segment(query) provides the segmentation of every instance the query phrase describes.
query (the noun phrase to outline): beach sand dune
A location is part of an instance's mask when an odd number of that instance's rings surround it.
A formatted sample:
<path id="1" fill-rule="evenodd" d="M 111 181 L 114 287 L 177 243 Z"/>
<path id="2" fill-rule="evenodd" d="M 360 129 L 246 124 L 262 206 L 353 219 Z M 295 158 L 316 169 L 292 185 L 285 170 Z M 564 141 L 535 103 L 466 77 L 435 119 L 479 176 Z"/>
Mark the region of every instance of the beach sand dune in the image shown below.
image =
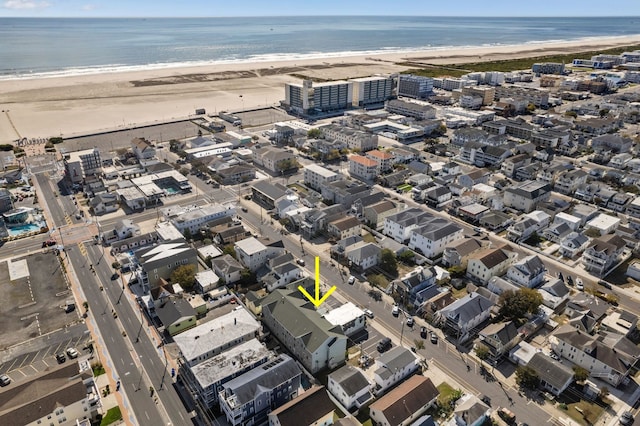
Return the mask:
<path id="1" fill-rule="evenodd" d="M 276 104 L 284 98 L 284 84 L 305 77 L 322 81 L 398 72 L 405 70 L 409 67 L 398 63 L 409 62 L 437 65 L 456 64 L 585 51 L 640 44 L 640 36 L 606 38 L 589 41 L 428 51 L 408 54 L 389 54 L 274 62 L 225 64 L 201 67 L 181 68 L 49 78 L 9 80 L 0 81 L 0 110 L 6 111 L 0 114 L 0 143 L 9 143 L 20 137 L 33 137 L 70 136 L 75 134 L 121 128 L 136 123 L 148 123 L 186 117 L 194 113 L 196 108 L 206 108 L 209 114 L 228 109 L 232 111 Z"/>

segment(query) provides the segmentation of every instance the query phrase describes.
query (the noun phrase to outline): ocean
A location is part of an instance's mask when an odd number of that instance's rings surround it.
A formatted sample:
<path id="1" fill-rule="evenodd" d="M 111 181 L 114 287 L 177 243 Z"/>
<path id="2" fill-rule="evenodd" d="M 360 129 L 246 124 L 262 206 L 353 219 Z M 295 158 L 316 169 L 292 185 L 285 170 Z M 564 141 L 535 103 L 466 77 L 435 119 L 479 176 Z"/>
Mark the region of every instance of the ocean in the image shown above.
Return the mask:
<path id="1" fill-rule="evenodd" d="M 640 33 L 640 17 L 594 18 L 526 18 L 424 17 L 315 16 L 311 17 L 197 18 L 0 18 L 0 79 L 47 77 L 225 63 L 319 58 L 381 53 L 395 53 L 465 47 L 511 45 L 595 39 L 606 37 L 634 35 Z"/>

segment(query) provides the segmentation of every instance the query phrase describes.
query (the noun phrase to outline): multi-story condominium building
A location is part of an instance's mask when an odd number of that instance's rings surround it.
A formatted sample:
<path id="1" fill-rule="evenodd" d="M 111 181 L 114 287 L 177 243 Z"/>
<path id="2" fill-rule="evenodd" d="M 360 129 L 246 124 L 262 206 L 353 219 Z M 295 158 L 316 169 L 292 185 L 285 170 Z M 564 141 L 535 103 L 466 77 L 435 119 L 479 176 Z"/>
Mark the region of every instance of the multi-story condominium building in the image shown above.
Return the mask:
<path id="1" fill-rule="evenodd" d="M 533 88 L 517 86 L 496 86 L 495 99 L 499 100 L 502 98 L 523 98 L 529 103 L 533 104 L 537 107 L 544 107 L 548 106 L 549 100 L 549 91 Z"/>
<path id="2" fill-rule="evenodd" d="M 409 74 L 399 74 L 398 79 L 397 95 L 400 97 L 408 97 L 418 99 L 424 99 L 433 93 L 433 79 L 429 77 L 418 76 Z"/>
<path id="3" fill-rule="evenodd" d="M 486 145 L 476 142 L 467 142 L 462 148 L 460 152 L 460 161 L 470 164 L 476 165 L 480 167 L 487 167 L 500 166 L 505 159 L 512 155 L 512 153 L 508 146 L 498 146 Z"/>
<path id="4" fill-rule="evenodd" d="M 322 83 L 314 83 L 310 80 L 303 80 L 303 83 L 285 83 L 285 95 L 284 106 L 294 113 L 306 116 L 323 115 L 321 114 L 331 113 L 347 109 L 352 105 L 353 99 L 353 83 L 345 81 L 337 81 Z"/>
<path id="5" fill-rule="evenodd" d="M 340 326 L 335 326 L 320 316 L 313 305 L 302 294 L 295 283 L 291 283 L 293 289 L 277 289 L 264 299 L 262 303 L 263 322 L 278 339 L 305 368 L 312 373 L 316 373 L 327 368 L 331 369 L 341 364 L 345 358 L 347 340 Z M 312 279 L 303 279 L 297 283 L 306 288 L 315 285 Z"/>
<path id="6" fill-rule="evenodd" d="M 312 164 L 305 166 L 303 173 L 304 173 L 304 184 L 316 190 L 320 190 L 326 183 L 335 181 L 339 179 L 340 175 L 332 171 L 320 166 L 316 164 Z"/>
<path id="7" fill-rule="evenodd" d="M 367 151 L 366 157 L 376 162 L 377 164 L 377 170 L 378 174 L 384 173 L 391 170 L 393 166 L 394 162 L 394 155 L 389 152 L 377 150 Z"/>
<path id="8" fill-rule="evenodd" d="M 469 257 L 467 265 L 467 275 L 485 284 L 491 277 L 503 275 L 507 270 L 517 259 L 517 253 L 513 251 L 507 246 L 485 249 Z"/>
<path id="9" fill-rule="evenodd" d="M 360 155 L 354 154 L 349 157 L 349 173 L 353 176 L 361 178 L 367 180 L 374 180 L 378 174 L 378 163 L 371 159 Z"/>
<path id="10" fill-rule="evenodd" d="M 184 382 L 189 383 L 199 399 L 210 409 L 217 407 L 219 393 L 223 384 L 267 362 L 274 354 L 255 338 L 233 347 L 218 355 L 191 367 L 181 368 L 179 372 Z"/>
<path id="11" fill-rule="evenodd" d="M 383 233 L 398 242 L 403 243 L 410 241 L 412 231 L 432 221 L 435 218 L 430 214 L 418 208 L 409 208 L 388 216 L 384 220 L 384 224 Z"/>
<path id="12" fill-rule="evenodd" d="M 450 244 L 443 250 L 442 263 L 448 267 L 455 266 L 461 266 L 466 268 L 468 258 L 475 253 L 483 248 L 483 246 L 481 242 L 474 238 L 462 238 Z"/>
<path id="13" fill-rule="evenodd" d="M 302 372 L 293 359 L 285 354 L 281 354 L 275 360 L 251 370 L 222 385 L 222 389 L 219 393 L 219 403 L 221 411 L 225 414 L 228 423 L 234 426 L 246 426 L 267 424 L 269 412 L 297 397 L 300 386 Z"/>
<path id="14" fill-rule="evenodd" d="M 99 392 L 89 362 L 85 360 L 77 362 L 71 360 L 65 364 L 50 366 L 43 371 L 22 379 L 18 382 L 11 384 L 9 389 L 2 391 L 2 408 L 0 412 L 0 425 L 48 425 L 52 424 L 65 426 L 90 425 L 97 421 L 99 412 L 103 410 Z"/>
<path id="15" fill-rule="evenodd" d="M 65 155 L 64 161 L 66 174 L 73 183 L 81 183 L 88 176 L 94 175 L 100 172 L 102 165 L 99 149 L 96 148 L 87 150 L 71 152 Z"/>
<path id="16" fill-rule="evenodd" d="M 284 252 L 284 248 L 276 246 L 267 246 L 254 237 L 250 237 L 237 242 L 234 245 L 238 260 L 246 267 L 253 271 L 255 271 L 265 264 L 268 260 L 281 254 Z"/>
<path id="17" fill-rule="evenodd" d="M 12 195 L 10 191 L 4 188 L 0 188 L 0 214 L 8 211 L 14 209 L 13 204 Z"/>
<path id="18" fill-rule="evenodd" d="M 338 141 L 344 143 L 351 150 L 357 150 L 361 152 L 369 151 L 378 147 L 378 136 L 373 134 L 351 128 L 333 124 L 320 127 L 321 130 L 326 139 Z"/>
<path id="19" fill-rule="evenodd" d="M 565 71 L 565 67 L 564 63 L 559 63 L 548 62 L 544 63 L 534 63 L 532 66 L 532 72 L 539 74 L 563 74 Z"/>
<path id="20" fill-rule="evenodd" d="M 619 236 L 614 234 L 610 234 L 593 240 L 588 246 L 582 255 L 581 262 L 585 269 L 593 274 L 601 276 L 613 266 L 619 262 L 621 258 L 626 245 L 625 241 Z"/>
<path id="21" fill-rule="evenodd" d="M 229 350 L 229 349 L 250 341 L 259 336 L 261 326 L 246 309 L 237 309 L 203 324 L 197 326 L 175 336 L 174 340 L 181 354 L 183 368 L 191 368 Z"/>
<path id="22" fill-rule="evenodd" d="M 385 105 L 385 109 L 390 112 L 396 114 L 400 114 L 409 117 L 413 117 L 422 120 L 428 120 L 436 118 L 436 109 L 431 105 L 424 103 L 411 102 L 400 100 L 389 100 Z"/>
<path id="23" fill-rule="evenodd" d="M 501 171 L 508 177 L 513 177 L 517 169 L 521 167 L 524 167 L 530 164 L 531 158 L 528 154 L 518 154 L 518 155 L 507 158 L 502 162 L 501 167 Z"/>
<path id="24" fill-rule="evenodd" d="M 640 349 L 625 336 L 614 333 L 609 333 L 605 335 L 590 335 L 570 325 L 561 325 L 549 338 L 553 351 L 571 362 L 588 370 L 591 377 L 605 381 L 615 387 L 629 383 L 630 377 L 637 366 L 640 355 Z"/>
<path id="25" fill-rule="evenodd" d="M 436 257 L 442 253 L 448 245 L 464 237 L 463 229 L 454 223 L 442 218 L 433 218 L 433 220 L 415 229 L 410 232 L 411 237 L 408 246 L 413 250 L 417 250 L 428 258 L 432 258 Z"/>
<path id="26" fill-rule="evenodd" d="M 479 87 L 472 86 L 468 87 L 463 87 L 460 94 L 475 97 L 480 97 L 482 101 L 480 105 L 490 105 L 493 103 L 495 96 L 495 87 Z"/>
<path id="27" fill-rule="evenodd" d="M 551 192 L 550 186 L 546 183 L 534 181 L 525 181 L 518 185 L 518 186 L 506 188 L 504 192 L 504 205 L 524 212 L 528 213 L 535 209 L 538 203 L 549 199 Z"/>
<path id="28" fill-rule="evenodd" d="M 273 173 L 279 173 L 291 169 L 295 162 L 295 156 L 293 153 L 277 148 L 268 146 L 254 151 L 253 159 L 254 163 L 263 167 Z"/>
<path id="29" fill-rule="evenodd" d="M 633 141 L 629 138 L 623 137 L 619 135 L 615 134 L 609 134 L 596 137 L 594 137 L 591 142 L 591 146 L 595 152 L 599 152 L 610 151 L 613 153 L 626 153 L 630 150 L 633 145 Z M 605 127 L 606 129 L 610 127 Z"/>
<path id="30" fill-rule="evenodd" d="M 458 101 L 460 107 L 467 109 L 471 109 L 475 110 L 479 109 L 482 105 L 482 99 L 480 96 L 466 95 L 461 95 Z"/>
<path id="31" fill-rule="evenodd" d="M 565 194 L 573 194 L 579 187 L 584 186 L 587 182 L 587 173 L 579 169 L 574 170 L 559 174 L 555 181 L 554 189 L 558 192 Z"/>
<path id="32" fill-rule="evenodd" d="M 451 91 L 462 88 L 468 86 L 473 86 L 477 85 L 478 81 L 468 79 L 452 78 L 434 78 L 433 83 L 434 87 L 444 89 L 442 90 Z"/>
<path id="33" fill-rule="evenodd" d="M 385 77 L 375 76 L 371 77 L 357 78 L 349 80 L 353 88 L 352 90 L 353 106 L 358 107 L 378 106 L 382 104 L 393 96 L 394 79 L 390 77 Z"/>
<path id="34" fill-rule="evenodd" d="M 138 250 L 135 254 L 141 269 L 138 270 L 138 279 L 144 287 L 151 289 L 158 288 L 161 284 L 161 280 L 167 280 L 178 267 L 185 265 L 197 265 L 197 251 L 183 241 L 181 242 L 174 242 L 164 243 Z"/>
<path id="35" fill-rule="evenodd" d="M 192 235 L 207 227 L 209 223 L 217 219 L 235 216 L 236 210 L 234 206 L 228 205 L 225 206 L 215 203 L 202 206 L 189 206 L 185 207 L 181 210 L 173 208 L 163 209 L 163 214 L 166 214 L 170 221 L 180 232 L 184 233 L 188 230 Z"/>
<path id="36" fill-rule="evenodd" d="M 504 84 L 505 76 L 504 72 L 494 71 L 490 71 L 488 72 L 476 72 L 470 73 L 464 76 L 468 79 L 477 81 L 479 85 L 480 84 L 485 84 L 493 86 Z"/>

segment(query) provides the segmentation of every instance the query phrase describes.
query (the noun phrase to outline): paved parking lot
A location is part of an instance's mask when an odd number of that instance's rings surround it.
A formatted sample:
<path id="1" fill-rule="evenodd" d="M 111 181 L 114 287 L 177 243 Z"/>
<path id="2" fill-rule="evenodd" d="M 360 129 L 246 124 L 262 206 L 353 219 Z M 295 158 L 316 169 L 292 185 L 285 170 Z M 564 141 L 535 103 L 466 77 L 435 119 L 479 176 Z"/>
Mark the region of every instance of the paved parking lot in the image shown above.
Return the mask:
<path id="1" fill-rule="evenodd" d="M 0 263 L 0 293 L 4 298 L 4 303 L 0 304 L 0 334 L 1 338 L 0 351 L 12 346 L 66 327 L 79 321 L 78 309 L 68 313 L 64 309 L 67 301 L 74 301 L 73 296 L 62 275 L 57 257 L 53 254 L 38 253 L 21 259 L 13 259 L 13 264 L 25 259 L 28 270 L 28 276 L 12 280 L 10 278 L 8 262 Z"/>
<path id="2" fill-rule="evenodd" d="M 283 121 L 288 121 L 295 118 L 278 109 L 274 108 L 265 108 L 251 111 L 236 113 L 235 115 L 242 119 L 243 127 L 256 127 Z"/>

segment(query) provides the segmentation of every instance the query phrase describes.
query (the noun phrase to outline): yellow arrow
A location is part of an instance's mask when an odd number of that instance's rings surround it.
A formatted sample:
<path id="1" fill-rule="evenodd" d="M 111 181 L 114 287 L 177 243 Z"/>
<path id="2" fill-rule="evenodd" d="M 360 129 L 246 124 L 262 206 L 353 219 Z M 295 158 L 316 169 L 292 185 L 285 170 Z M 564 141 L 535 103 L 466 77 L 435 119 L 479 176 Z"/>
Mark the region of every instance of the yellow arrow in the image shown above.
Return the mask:
<path id="1" fill-rule="evenodd" d="M 328 290 L 326 294 L 320 299 L 320 259 L 317 255 L 315 258 L 315 298 L 310 295 L 302 285 L 297 288 L 303 293 L 303 295 L 307 298 L 317 307 L 319 307 L 333 292 L 337 288 L 334 286 Z"/>

